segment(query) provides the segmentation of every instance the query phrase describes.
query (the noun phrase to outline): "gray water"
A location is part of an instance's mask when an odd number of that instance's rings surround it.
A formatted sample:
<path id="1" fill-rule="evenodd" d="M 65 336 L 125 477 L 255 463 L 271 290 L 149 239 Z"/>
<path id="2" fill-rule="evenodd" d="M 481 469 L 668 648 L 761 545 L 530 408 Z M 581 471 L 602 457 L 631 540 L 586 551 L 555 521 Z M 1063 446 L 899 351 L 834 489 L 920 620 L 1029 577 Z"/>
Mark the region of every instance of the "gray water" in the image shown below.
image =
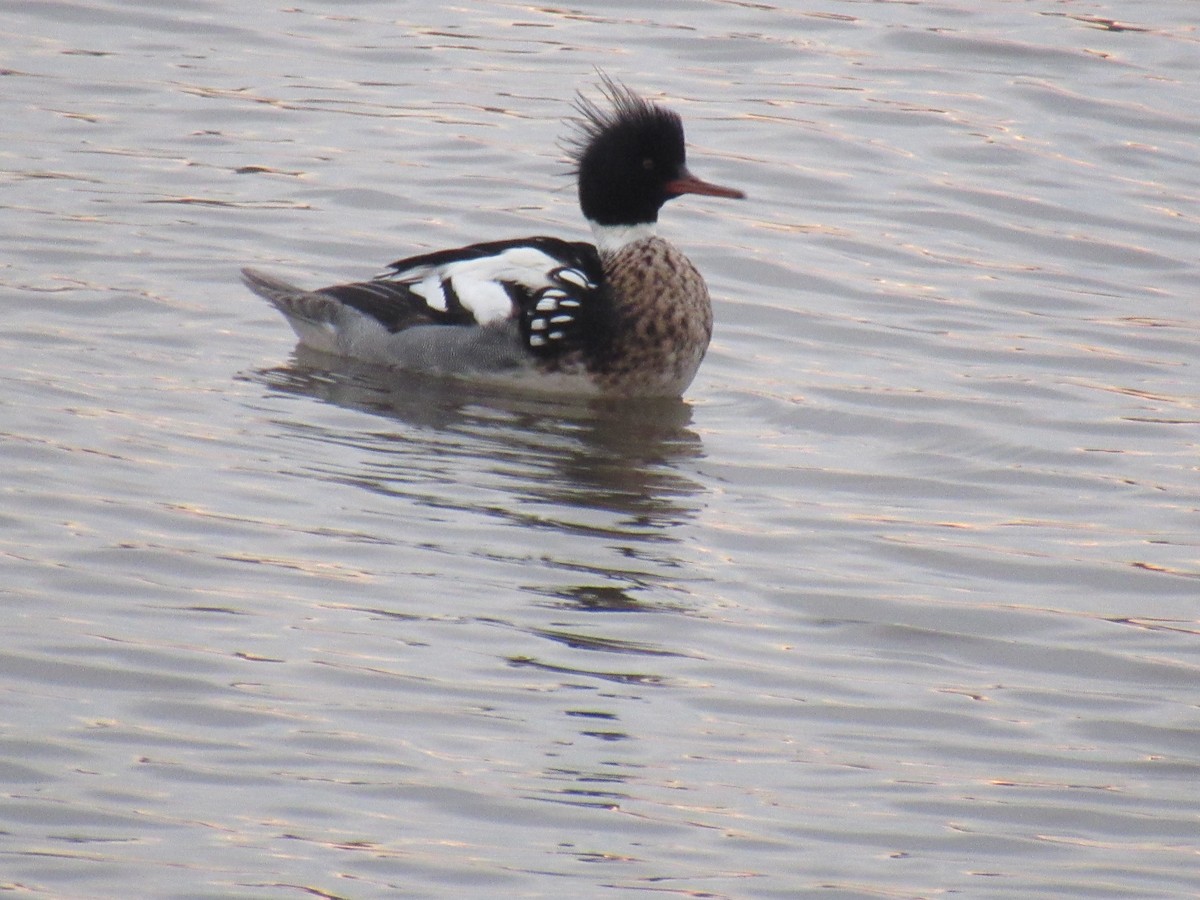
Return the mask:
<path id="1" fill-rule="evenodd" d="M 1200 317 L 1200 5 L 1191 2 L 623 3 L 253 3 L 8 0 L 0 40 L 0 497 L 0 886 L 18 895 L 91 898 L 568 896 L 1150 898 L 1200 894 Z M 586 239 L 559 147 L 575 89 L 594 92 L 597 67 L 684 114 L 695 173 L 748 191 L 744 202 L 685 197 L 664 210 L 662 230 L 702 268 L 715 295 L 717 336 L 684 402 L 587 406 L 437 383 L 298 354 L 286 323 L 235 280 L 249 263 L 315 286 L 368 275 L 407 253 L 536 232 Z"/>

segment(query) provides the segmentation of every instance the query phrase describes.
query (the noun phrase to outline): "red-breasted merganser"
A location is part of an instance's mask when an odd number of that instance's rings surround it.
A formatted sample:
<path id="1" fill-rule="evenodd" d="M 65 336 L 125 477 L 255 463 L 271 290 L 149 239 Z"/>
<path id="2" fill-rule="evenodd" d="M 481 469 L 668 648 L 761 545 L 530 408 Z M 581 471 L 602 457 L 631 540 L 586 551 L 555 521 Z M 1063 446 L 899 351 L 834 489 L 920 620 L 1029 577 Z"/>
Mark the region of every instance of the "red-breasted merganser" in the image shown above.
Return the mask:
<path id="1" fill-rule="evenodd" d="M 532 376 L 524 381 L 546 389 L 620 396 L 679 397 L 694 378 L 711 338 L 712 312 L 707 286 L 691 262 L 676 248 L 654 234 L 659 210 L 666 201 L 687 193 L 730 198 L 743 198 L 742 192 L 700 180 L 687 170 L 683 126 L 677 114 L 647 101 L 605 76 L 602 87 L 608 109 L 580 96 L 575 105 L 582 118 L 570 148 L 582 211 L 592 227 L 596 245 L 541 236 L 484 243 L 402 259 L 373 280 L 307 291 L 252 269 L 242 271 L 247 286 L 282 311 L 304 345 L 324 352 L 404 369 L 463 376 Z"/>

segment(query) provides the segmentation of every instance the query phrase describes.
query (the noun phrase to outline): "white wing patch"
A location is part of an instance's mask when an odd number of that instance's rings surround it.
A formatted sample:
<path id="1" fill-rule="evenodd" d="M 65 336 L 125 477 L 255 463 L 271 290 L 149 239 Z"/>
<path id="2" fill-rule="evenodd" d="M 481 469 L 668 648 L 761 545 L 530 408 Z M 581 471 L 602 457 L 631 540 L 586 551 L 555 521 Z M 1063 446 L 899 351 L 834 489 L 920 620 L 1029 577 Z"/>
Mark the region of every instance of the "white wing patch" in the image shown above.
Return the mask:
<path id="1" fill-rule="evenodd" d="M 586 291 L 591 290 L 595 288 L 595 284 L 590 280 L 581 272 L 575 269 L 563 267 L 553 273 L 559 280 L 576 286 Z"/>
<path id="2" fill-rule="evenodd" d="M 543 348 L 553 343 L 562 341 L 566 338 L 569 328 L 575 323 L 580 305 L 580 301 L 558 287 L 550 287 L 543 291 L 529 317 L 528 345 L 532 348 Z M 564 282 L 575 284 L 589 284 L 577 270 L 571 269 L 560 269 L 554 275 Z"/>
<path id="3" fill-rule="evenodd" d="M 534 247 L 517 246 L 489 256 L 451 261 L 437 266 L 425 265 L 399 271 L 388 276 L 388 280 L 405 284 L 432 308 L 441 312 L 449 312 L 454 299 L 482 325 L 513 317 L 518 311 L 505 283 L 520 287 L 531 294 L 555 285 L 554 278 L 586 288 L 591 286 L 587 278 L 576 270 L 562 267 L 560 260 Z"/>

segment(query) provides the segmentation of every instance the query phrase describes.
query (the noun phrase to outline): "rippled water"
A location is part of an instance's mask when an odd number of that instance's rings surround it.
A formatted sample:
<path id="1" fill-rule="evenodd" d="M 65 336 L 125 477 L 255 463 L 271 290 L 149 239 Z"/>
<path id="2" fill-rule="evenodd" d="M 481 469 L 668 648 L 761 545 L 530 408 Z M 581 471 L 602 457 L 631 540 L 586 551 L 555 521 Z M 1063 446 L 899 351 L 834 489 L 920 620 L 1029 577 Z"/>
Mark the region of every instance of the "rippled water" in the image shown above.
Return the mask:
<path id="1" fill-rule="evenodd" d="M 632 891 L 718 897 L 1189 897 L 1200 893 L 1200 399 L 1197 254 L 1200 232 L 1200 6 L 1183 2 L 591 3 L 560 6 L 346 2 L 299 5 L 36 0 L 6 4 L 2 42 L 0 593 L 7 629 L 0 655 L 0 888 L 53 897 L 611 896 Z M 662 229 L 696 260 L 716 294 L 717 340 L 684 403 L 591 406 L 471 390 L 298 355 L 284 321 L 235 282 L 239 265 L 261 265 L 315 285 L 372 274 L 396 256 L 470 241 L 542 232 L 585 237 L 558 147 L 574 90 L 595 84 L 597 66 L 684 114 L 696 174 L 746 189 L 744 203 L 684 198 L 666 209 Z"/>

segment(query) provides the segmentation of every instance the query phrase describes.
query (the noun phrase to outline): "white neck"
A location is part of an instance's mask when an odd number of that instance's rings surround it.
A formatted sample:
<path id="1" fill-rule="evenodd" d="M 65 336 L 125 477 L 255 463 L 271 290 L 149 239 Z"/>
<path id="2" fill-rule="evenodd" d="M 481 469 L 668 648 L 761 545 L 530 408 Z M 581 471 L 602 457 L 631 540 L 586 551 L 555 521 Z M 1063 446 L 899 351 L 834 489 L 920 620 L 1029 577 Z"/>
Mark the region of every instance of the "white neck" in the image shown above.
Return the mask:
<path id="1" fill-rule="evenodd" d="M 652 236 L 656 233 L 656 223 L 643 223 L 632 225 L 602 225 L 593 221 L 589 223 L 592 229 L 596 246 L 602 256 L 615 254 L 627 245 Z"/>

